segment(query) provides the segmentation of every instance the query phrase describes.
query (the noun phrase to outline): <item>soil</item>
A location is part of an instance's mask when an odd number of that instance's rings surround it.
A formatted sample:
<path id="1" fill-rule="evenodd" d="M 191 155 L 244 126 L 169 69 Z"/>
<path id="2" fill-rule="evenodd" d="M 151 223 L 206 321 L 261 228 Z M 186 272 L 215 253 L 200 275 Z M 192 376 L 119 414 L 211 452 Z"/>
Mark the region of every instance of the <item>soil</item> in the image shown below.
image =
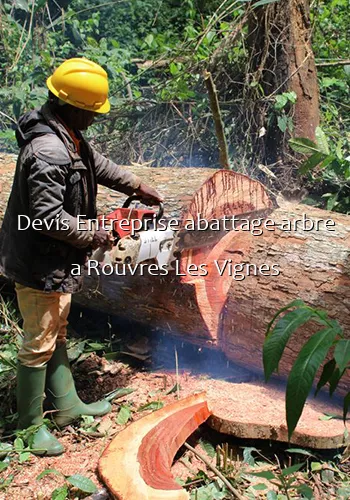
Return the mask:
<path id="1" fill-rule="evenodd" d="M 6 493 L 0 493 L 0 500 L 31 499 L 50 499 L 53 490 L 64 483 L 63 479 L 55 475 L 50 475 L 39 481 L 35 479 L 45 469 L 55 469 L 66 475 L 81 474 L 90 478 L 99 489 L 104 488 L 96 473 L 97 465 L 102 452 L 115 434 L 125 427 L 115 423 L 121 404 L 129 404 L 132 411 L 132 420 L 137 420 L 148 413 L 148 411 L 137 411 L 142 405 L 154 401 L 160 401 L 167 405 L 177 400 L 177 393 L 171 391 L 178 382 L 180 386 L 180 398 L 206 388 L 209 395 L 209 401 L 213 402 L 214 393 L 218 411 L 230 396 L 227 388 L 240 385 L 228 381 L 209 378 L 208 375 L 195 373 L 181 368 L 178 374 L 173 370 L 146 371 L 142 366 L 128 366 L 125 362 L 115 361 L 110 362 L 92 353 L 89 358 L 77 365 L 74 372 L 80 396 L 87 402 L 94 400 L 119 387 L 131 387 L 135 391 L 113 402 L 113 410 L 109 415 L 95 419 L 99 424 L 97 430 L 90 435 L 78 424 L 54 432 L 67 450 L 62 456 L 42 458 L 31 456 L 29 461 L 21 465 L 16 463 L 1 474 L 3 478 L 8 477 L 13 474 L 14 478 Z M 242 456 L 242 447 L 247 445 L 260 447 L 257 440 L 245 442 L 216 432 L 205 425 L 188 440 L 200 453 L 205 454 L 198 441 L 200 437 L 210 441 L 214 445 L 229 442 L 235 456 Z M 211 475 L 202 462 L 182 447 L 172 468 L 173 475 L 184 480 L 195 475 L 199 470 L 204 470 Z M 283 446 L 274 444 L 270 441 L 262 445 L 275 453 L 277 449 L 283 450 Z M 246 413 L 250 412 L 251 408 L 246 408 Z M 327 499 L 333 496 L 327 493 Z M 242 383 L 242 388 L 248 384 Z M 264 411 L 269 411 L 265 406 Z"/>

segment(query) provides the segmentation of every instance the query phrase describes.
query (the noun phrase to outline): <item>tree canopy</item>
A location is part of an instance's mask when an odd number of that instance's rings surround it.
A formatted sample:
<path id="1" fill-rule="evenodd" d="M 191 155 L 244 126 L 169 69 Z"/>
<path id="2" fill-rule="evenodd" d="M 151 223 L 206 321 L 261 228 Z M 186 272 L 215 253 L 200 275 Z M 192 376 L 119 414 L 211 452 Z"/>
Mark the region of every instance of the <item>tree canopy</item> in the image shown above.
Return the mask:
<path id="1" fill-rule="evenodd" d="M 170 0 L 96 1 L 15 0 L 1 3 L 0 42 L 1 89 L 0 140 L 2 149 L 17 151 L 14 139 L 14 123 L 25 110 L 41 105 L 47 96 L 46 79 L 63 60 L 72 57 L 87 57 L 102 65 L 109 75 L 112 110 L 108 116 L 100 117 L 89 133 L 91 139 L 106 153 L 120 163 L 151 162 L 155 165 L 202 166 L 219 167 L 218 143 L 203 72 L 210 71 L 216 86 L 230 161 L 233 168 L 259 178 L 265 175 L 257 166 L 261 163 L 274 172 L 268 158 L 256 154 L 256 144 L 273 123 L 284 145 L 294 134 L 295 121 L 293 112 L 297 96 L 283 85 L 268 92 L 252 67 L 252 49 L 250 41 L 253 19 L 258 23 L 265 11 L 280 3 L 283 10 L 288 0 L 260 0 L 253 2 L 242 0 Z M 350 70 L 348 43 L 347 0 L 319 0 L 312 3 L 310 15 L 306 12 L 317 69 L 320 95 L 321 127 L 327 136 L 335 158 L 346 158 L 350 143 L 349 94 Z M 347 211 L 350 207 L 347 183 L 349 172 L 329 162 L 327 176 L 310 170 L 307 181 L 314 185 L 317 197 L 335 194 L 341 184 L 342 210 Z M 254 130 L 253 123 L 257 103 L 263 104 L 263 122 Z M 298 168 L 305 158 L 293 154 L 293 161 Z M 268 31 L 274 31 L 273 16 L 269 17 Z M 277 50 L 269 56 L 279 58 Z M 338 207 L 336 198 L 332 207 Z"/>

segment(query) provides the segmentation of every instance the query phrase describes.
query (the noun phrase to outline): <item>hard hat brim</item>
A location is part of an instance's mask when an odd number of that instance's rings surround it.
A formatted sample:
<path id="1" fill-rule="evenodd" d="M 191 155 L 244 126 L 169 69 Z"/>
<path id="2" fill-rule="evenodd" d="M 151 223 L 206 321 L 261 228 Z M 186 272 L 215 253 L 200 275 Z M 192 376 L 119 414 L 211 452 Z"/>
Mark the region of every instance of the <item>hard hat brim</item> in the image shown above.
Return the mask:
<path id="1" fill-rule="evenodd" d="M 92 110 L 97 113 L 108 113 L 110 110 L 110 106 L 111 108 L 108 98 L 107 98 L 103 105 L 100 108 Z"/>

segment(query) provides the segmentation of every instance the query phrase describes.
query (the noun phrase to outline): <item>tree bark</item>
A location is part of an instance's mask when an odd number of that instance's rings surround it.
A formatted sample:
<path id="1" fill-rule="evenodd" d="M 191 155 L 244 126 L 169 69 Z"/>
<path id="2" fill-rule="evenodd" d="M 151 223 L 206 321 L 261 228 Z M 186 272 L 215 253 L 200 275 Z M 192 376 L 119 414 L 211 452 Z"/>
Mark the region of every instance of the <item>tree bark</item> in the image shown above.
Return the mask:
<path id="1" fill-rule="evenodd" d="M 75 296 L 75 300 L 81 304 L 115 314 L 128 320 L 138 322 L 183 338 L 188 341 L 222 350 L 232 360 L 253 369 L 262 370 L 262 347 L 267 326 L 277 310 L 297 298 L 303 299 L 310 306 L 324 309 L 342 325 L 346 337 L 350 338 L 350 264 L 349 255 L 350 241 L 349 216 L 325 211 L 305 206 L 286 203 L 278 208 L 274 208 L 262 185 L 245 176 L 227 171 L 220 171 L 208 179 L 194 196 L 186 211 L 182 211 L 182 220 L 189 220 L 198 212 L 208 220 L 215 220 L 225 215 L 246 213 L 251 210 L 272 212 L 268 217 L 276 224 L 287 223 L 299 219 L 305 214 L 315 224 L 320 223 L 319 230 L 303 231 L 300 224 L 296 231 L 289 231 L 276 228 L 272 231 L 264 230 L 263 235 L 255 235 L 243 230 L 226 232 L 216 244 L 181 252 L 178 271 L 162 276 L 152 276 L 146 272 L 142 275 L 106 276 L 86 276 L 84 292 Z M 280 364 L 280 374 L 287 375 L 301 347 L 317 326 L 312 324 L 301 328 L 292 337 Z M 233 264 L 251 265 L 249 277 L 245 268 L 235 275 L 229 267 L 220 275 L 218 268 L 228 259 Z M 189 269 L 190 264 L 204 264 L 207 274 L 203 276 L 190 274 Z M 328 224 L 328 230 L 322 221 L 332 220 L 335 225 Z M 349 376 L 342 384 L 343 392 L 349 382 Z M 273 276 L 272 265 L 279 271 L 279 275 Z M 190 182 L 186 191 L 192 191 Z M 172 189 L 176 190 L 176 182 Z"/>
<path id="2" fill-rule="evenodd" d="M 289 134 L 281 130 L 278 126 L 278 115 L 271 105 L 272 98 L 287 91 L 294 91 L 297 97 L 296 103 L 292 106 L 288 105 L 284 110 L 293 120 L 294 128 L 293 135 L 313 139 L 315 135 L 315 130 L 319 123 L 319 96 L 316 67 L 311 42 L 311 30 L 309 6 L 308 0 L 281 0 L 269 5 L 253 10 L 249 22 L 249 32 L 248 39 L 251 56 L 251 75 L 256 89 L 259 84 L 264 93 L 264 99 L 256 97 L 256 106 L 254 110 L 252 131 L 256 138 L 255 143 L 261 159 L 268 164 L 287 160 L 286 153 L 290 153 L 287 142 Z M 264 127 L 267 131 L 264 137 L 259 136 L 259 131 Z"/>
<path id="3" fill-rule="evenodd" d="M 257 209 L 274 209 L 268 217 L 277 222 L 283 219 L 292 220 L 304 213 L 313 220 L 331 219 L 335 222 L 334 233 L 323 228 L 319 231 L 266 231 L 259 237 L 245 231 L 232 231 L 226 234 L 212 247 L 182 252 L 179 273 L 171 272 L 165 276 L 136 275 L 116 276 L 86 276 L 83 293 L 73 295 L 74 302 L 135 322 L 169 333 L 190 342 L 222 350 L 230 359 L 248 367 L 262 370 L 262 347 L 267 325 L 277 310 L 299 297 L 311 306 L 324 309 L 342 325 L 346 338 L 350 338 L 350 216 L 316 209 L 308 206 L 285 203 L 275 210 L 261 184 L 246 177 L 229 171 L 219 171 L 213 175 L 213 169 L 180 168 L 156 168 L 133 166 L 128 167 L 145 182 L 157 186 L 165 198 L 165 214 L 172 218 L 184 219 L 200 211 L 206 219 L 219 219 L 222 215 L 238 214 Z M 226 272 L 220 277 L 213 263 L 216 259 L 221 264 L 227 257 L 232 263 L 277 264 L 280 270 L 280 276 L 251 275 L 240 281 Z M 280 373 L 285 376 L 303 343 L 316 326 L 301 327 L 292 338 L 282 359 Z M 1 178 L 0 187 L 0 218 L 3 217 L 13 177 L 14 158 L 2 155 L 0 159 Z M 107 214 L 121 204 L 126 197 L 101 186 L 98 198 L 98 212 Z M 202 277 L 191 276 L 185 271 L 188 264 L 201 261 L 207 265 L 209 275 Z M 348 377 L 342 383 L 343 392 L 349 387 Z"/>

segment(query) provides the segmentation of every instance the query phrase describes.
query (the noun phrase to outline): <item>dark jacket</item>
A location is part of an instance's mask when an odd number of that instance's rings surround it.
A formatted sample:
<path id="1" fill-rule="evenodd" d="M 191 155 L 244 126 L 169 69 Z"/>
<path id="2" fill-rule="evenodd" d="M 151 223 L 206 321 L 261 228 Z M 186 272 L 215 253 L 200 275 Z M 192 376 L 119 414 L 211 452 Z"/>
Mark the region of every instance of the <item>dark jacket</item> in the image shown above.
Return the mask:
<path id="1" fill-rule="evenodd" d="M 71 272 L 73 264 L 83 265 L 93 237 L 93 231 L 80 229 L 77 225 L 77 216 L 93 219 L 96 217 L 96 205 L 97 183 L 129 195 L 133 194 L 141 182 L 138 177 L 105 158 L 96 151 L 80 136 L 80 155 L 69 133 L 51 111 L 48 103 L 41 108 L 25 114 L 20 118 L 16 135 L 20 149 L 12 189 L 0 234 L 0 272 L 9 278 L 21 284 L 40 290 L 73 293 L 79 291 L 82 285 L 82 276 L 74 276 Z M 42 225 L 40 229 L 33 229 L 32 223 L 28 229 L 20 230 L 28 219 L 18 215 L 26 216 L 39 227 L 40 221 L 46 221 L 49 227 Z"/>

